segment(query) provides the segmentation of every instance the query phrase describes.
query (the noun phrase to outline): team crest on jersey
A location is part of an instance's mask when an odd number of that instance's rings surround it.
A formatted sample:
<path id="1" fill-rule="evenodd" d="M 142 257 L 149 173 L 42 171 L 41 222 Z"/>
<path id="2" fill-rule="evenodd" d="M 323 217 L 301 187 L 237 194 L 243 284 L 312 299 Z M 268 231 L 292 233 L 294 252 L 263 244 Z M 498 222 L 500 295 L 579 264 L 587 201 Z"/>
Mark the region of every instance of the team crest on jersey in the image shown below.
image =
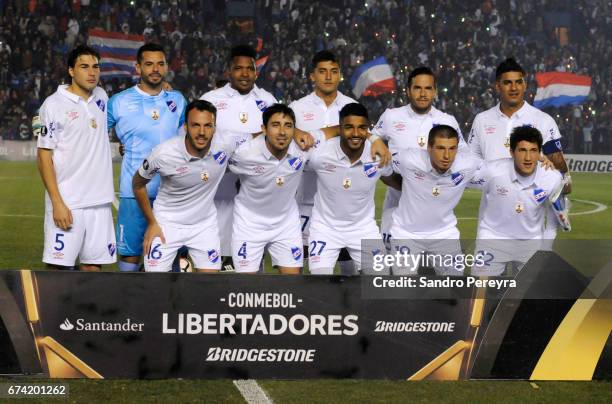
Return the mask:
<path id="1" fill-rule="evenodd" d="M 537 188 L 533 190 L 535 200 L 539 203 L 541 203 L 545 201 L 547 197 L 548 196 L 546 191 L 542 189 Z"/>
<path id="2" fill-rule="evenodd" d="M 94 129 L 98 128 L 97 127 L 97 122 L 95 118 L 92 118 L 90 121 L 90 126 Z"/>
<path id="3" fill-rule="evenodd" d="M 107 247 L 108 249 L 108 251 L 111 257 L 114 256 L 115 252 L 116 252 L 116 248 L 115 243 L 109 243 Z"/>
<path id="4" fill-rule="evenodd" d="M 241 123 L 245 124 L 248 120 L 248 114 L 245 112 L 240 112 L 239 117 Z"/>
<path id="5" fill-rule="evenodd" d="M 105 106 L 106 106 L 104 101 L 99 99 L 99 100 L 96 101 L 96 104 L 102 112 L 105 112 Z"/>
<path id="6" fill-rule="evenodd" d="M 343 181 L 343 188 L 345 189 L 349 189 L 351 187 L 352 183 L 351 179 L 349 178 L 345 178 Z"/>
<path id="7" fill-rule="evenodd" d="M 217 250 L 216 249 L 212 249 L 207 251 L 209 261 L 212 263 L 216 263 L 219 259 L 219 254 Z"/>
<path id="8" fill-rule="evenodd" d="M 278 176 L 277 178 L 276 176 L 275 183 L 279 186 L 283 186 L 284 184 L 284 178 L 282 176 Z"/>
<path id="9" fill-rule="evenodd" d="M 166 103 L 168 107 L 171 112 L 175 112 L 177 110 L 177 106 L 175 102 L 171 100 L 170 101 L 166 101 Z"/>
<path id="10" fill-rule="evenodd" d="M 221 151 L 213 155 L 215 161 L 220 165 L 224 164 L 227 158 L 227 154 L 225 152 Z"/>
<path id="11" fill-rule="evenodd" d="M 265 112 L 267 108 L 267 104 L 265 101 L 261 100 L 257 100 L 255 101 L 257 106 L 260 111 Z"/>
<path id="12" fill-rule="evenodd" d="M 310 112 L 306 112 L 304 113 L 303 114 L 303 120 L 306 121 L 310 121 L 314 120 L 315 116 L 314 113 Z"/>
<path id="13" fill-rule="evenodd" d="M 297 171 L 301 168 L 303 163 L 303 159 L 302 158 L 298 156 L 299 157 L 295 157 L 288 160 L 289 165 L 296 171 Z"/>
<path id="14" fill-rule="evenodd" d="M 464 177 L 464 176 L 462 173 L 458 172 L 456 173 L 452 173 L 451 175 L 451 179 L 453 183 L 455 186 L 459 184 L 463 181 Z"/>
<path id="15" fill-rule="evenodd" d="M 515 209 L 516 213 L 520 214 L 521 213 L 524 211 L 524 207 L 522 203 L 520 202 L 518 202 L 515 207 Z"/>
<path id="16" fill-rule="evenodd" d="M 504 145 L 507 149 L 508 148 L 510 147 L 510 138 L 511 137 L 507 136 L 504 141 Z"/>
<path id="17" fill-rule="evenodd" d="M 207 171 L 203 171 L 202 173 L 201 171 L 201 180 L 205 182 L 208 182 L 209 178 L 209 173 Z"/>
<path id="18" fill-rule="evenodd" d="M 292 255 L 295 261 L 299 261 L 301 259 L 302 255 L 302 248 L 296 247 L 292 247 L 291 250 Z"/>
<path id="19" fill-rule="evenodd" d="M 424 147 L 426 143 L 426 137 L 424 136 L 420 136 L 417 138 L 417 142 L 420 147 Z"/>
<path id="20" fill-rule="evenodd" d="M 434 186 L 432 189 L 432 194 L 435 198 L 436 197 L 440 195 L 440 188 L 438 186 Z"/>
<path id="21" fill-rule="evenodd" d="M 158 120 L 160 118 L 159 111 L 154 109 L 155 110 L 152 110 L 151 114 L 151 118 L 154 120 Z"/>
<path id="22" fill-rule="evenodd" d="M 363 165 L 365 174 L 369 178 L 375 177 L 378 171 L 378 165 L 376 164 L 368 163 Z"/>

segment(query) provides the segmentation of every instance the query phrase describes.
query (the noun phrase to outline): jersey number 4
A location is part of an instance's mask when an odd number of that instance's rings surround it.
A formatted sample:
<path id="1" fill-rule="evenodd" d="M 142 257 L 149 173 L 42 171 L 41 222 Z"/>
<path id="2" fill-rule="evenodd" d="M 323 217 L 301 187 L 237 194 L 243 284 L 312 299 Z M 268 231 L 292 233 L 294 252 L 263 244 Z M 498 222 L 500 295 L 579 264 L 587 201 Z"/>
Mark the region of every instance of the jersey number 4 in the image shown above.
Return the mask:
<path id="1" fill-rule="evenodd" d="M 237 255 L 245 259 L 247 258 L 247 247 L 246 242 L 243 242 L 243 243 L 239 249 Z"/>

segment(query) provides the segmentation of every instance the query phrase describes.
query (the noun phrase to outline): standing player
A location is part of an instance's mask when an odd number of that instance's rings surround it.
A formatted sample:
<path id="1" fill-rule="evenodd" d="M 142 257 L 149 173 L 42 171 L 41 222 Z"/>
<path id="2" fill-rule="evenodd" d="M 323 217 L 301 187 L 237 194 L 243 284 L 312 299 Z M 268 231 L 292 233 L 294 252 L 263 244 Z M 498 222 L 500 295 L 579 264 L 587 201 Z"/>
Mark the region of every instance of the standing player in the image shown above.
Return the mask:
<path id="1" fill-rule="evenodd" d="M 428 150 L 428 135 L 433 126 L 440 125 L 449 125 L 458 133 L 459 144 L 461 148 L 465 143 L 458 124 L 453 116 L 436 109 L 433 105 L 437 92 L 435 75 L 429 67 L 419 67 L 410 72 L 408 79 L 408 87 L 406 91 L 409 101 L 409 105 L 397 108 L 387 109 L 381 116 L 372 133 L 387 141 L 392 154 L 407 149 L 413 149 Z M 381 228 L 385 244 L 389 247 L 392 234 L 390 230 L 393 220 L 393 212 L 398 205 L 401 192 L 389 187 L 384 201 Z"/>
<path id="2" fill-rule="evenodd" d="M 238 142 L 219 143 L 215 134 L 215 107 L 207 101 L 197 100 L 190 103 L 186 109 L 186 135 L 174 137 L 157 146 L 144 161 L 133 179 L 134 194 L 148 222 L 148 227 L 144 236 L 145 270 L 155 272 L 168 272 L 179 248 L 184 245 L 188 249 L 197 272 L 217 272 L 221 266 L 219 234 L 216 211 L 212 201 L 226 169 L 228 160 Z M 161 185 L 152 210 L 147 195 L 146 186 L 158 172 L 161 179 Z"/>
<path id="3" fill-rule="evenodd" d="M 565 193 L 571 192 L 571 179 L 568 172 L 568 168 L 562 152 L 559 129 L 551 116 L 532 106 L 523 99 L 527 85 L 523 68 L 513 59 L 508 58 L 496 68 L 496 81 L 495 86 L 501 101 L 494 107 L 475 116 L 468 142 L 471 150 L 478 156 L 488 162 L 499 159 L 510 159 L 510 134 L 514 128 L 527 125 L 538 129 L 543 138 L 542 151 L 560 172 L 565 174 Z M 556 236 L 557 220 L 552 208 L 547 216 L 544 238 L 551 243 Z"/>
<path id="4" fill-rule="evenodd" d="M 160 45 L 149 43 L 138 49 L 136 69 L 141 81 L 136 85 L 113 96 L 109 101 L 108 120 L 108 129 L 114 129 L 117 137 L 125 149 L 120 176 L 120 202 L 117 227 L 118 250 L 120 255 L 119 270 L 125 272 L 139 271 L 144 234 L 147 227 L 147 222 L 135 198 L 132 187 L 132 178 L 139 167 L 155 146 L 168 139 L 177 135 L 184 122 L 184 113 L 186 102 L 183 96 L 177 91 L 167 91 L 162 88 L 167 66 L 164 50 Z M 149 198 L 152 204 L 159 187 L 159 177 L 154 177 L 146 186 Z"/>
<path id="5" fill-rule="evenodd" d="M 224 86 L 204 94 L 199 98 L 210 102 L 217 108 L 217 128 L 219 132 L 229 132 L 249 135 L 262 132 L 262 114 L 268 106 L 276 103 L 276 99 L 269 92 L 256 86 L 255 81 L 257 77 L 255 64 L 256 52 L 251 46 L 240 45 L 231 49 L 228 61 L 228 70 L 230 82 Z M 234 199 L 237 193 L 237 176 L 228 172 L 224 177 L 215 196 L 215 203 L 217 211 L 221 241 L 221 256 L 231 256 L 231 239 Z"/>
<path id="6" fill-rule="evenodd" d="M 558 199 L 563 187 L 562 175 L 556 170 L 547 170 L 539 165 L 538 161 L 542 148 L 542 135 L 535 127 L 522 126 L 513 129 L 509 140 L 511 158 L 500 159 L 486 164 L 471 182 L 483 191 L 479 215 L 476 252 L 483 255 L 483 264 L 472 267 L 472 275 L 494 276 L 503 274 L 507 262 L 517 262 L 522 266 L 542 246 L 544 220 L 550 204 Z"/>
<path id="7" fill-rule="evenodd" d="M 357 103 L 349 103 L 339 111 L 340 135 L 325 142 L 312 152 L 306 169 L 315 172 L 318 191 L 314 197 L 309 246 L 309 269 L 312 274 L 332 274 L 341 249 L 347 248 L 358 272 L 361 268 L 362 240 L 380 240 L 379 245 L 372 245 L 372 253 L 385 249 L 374 216 L 374 195 L 378 179 L 393 175 L 391 166 L 380 167 L 378 162 L 372 161 L 370 142 L 366 141 L 369 124 L 368 114 L 365 107 Z"/>
<path id="8" fill-rule="evenodd" d="M 394 210 L 391 231 L 393 238 L 390 243 L 395 250 L 416 256 L 424 252 L 438 255 L 449 254 L 458 257 L 462 254 L 459 242 L 460 235 L 454 210 L 470 180 L 475 174 L 482 162 L 465 149 L 459 151 L 459 135 L 456 129 L 447 125 L 437 125 L 432 128 L 426 136 L 428 144 L 427 150 L 412 148 L 401 150 L 394 158 L 394 170 L 402 176 L 402 191 L 398 207 Z M 433 266 L 437 274 L 462 275 L 460 268 L 438 264 Z M 394 267 L 394 274 L 414 275 L 417 268 L 408 266 Z"/>
<path id="9" fill-rule="evenodd" d="M 79 46 L 69 53 L 68 60 L 68 71 L 72 84 L 59 86 L 56 92 L 45 100 L 40 110 L 40 120 L 42 125 L 38 139 L 38 164 L 41 176 L 46 189 L 44 229 L 45 233 L 43 261 L 53 268 L 73 267 L 78 256 L 81 270 L 99 272 L 101 264 L 109 264 L 116 261 L 111 205 L 113 198 L 112 159 L 106 124 L 106 106 L 108 98 L 104 90 L 97 86 L 100 77 L 99 56 L 96 51 L 86 46 Z"/>
<path id="10" fill-rule="evenodd" d="M 314 55 L 312 62 L 312 71 L 309 76 L 314 85 L 314 91 L 289 105 L 296 115 L 296 127 L 303 131 L 312 131 L 326 127 L 339 125 L 339 112 L 345 105 L 357 102 L 338 91 L 338 87 L 341 77 L 340 67 L 336 56 L 328 50 L 322 50 Z M 296 196 L 302 223 L 302 233 L 305 257 L 308 258 L 309 228 L 314 201 L 314 197 L 317 191 L 317 185 L 316 173 L 309 171 L 305 171 Z M 352 273 L 353 266 L 348 255 L 341 254 L 340 265 L 343 273 Z"/>

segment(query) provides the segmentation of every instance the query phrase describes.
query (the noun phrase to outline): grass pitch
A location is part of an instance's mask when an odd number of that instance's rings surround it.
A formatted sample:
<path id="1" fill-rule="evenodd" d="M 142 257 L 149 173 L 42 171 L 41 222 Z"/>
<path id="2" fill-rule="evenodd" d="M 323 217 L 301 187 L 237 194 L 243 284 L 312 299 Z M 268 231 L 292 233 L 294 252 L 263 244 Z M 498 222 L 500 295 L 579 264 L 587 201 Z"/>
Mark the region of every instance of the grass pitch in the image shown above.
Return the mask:
<path id="1" fill-rule="evenodd" d="M 612 382 L 548 382 L 504 381 L 422 382 L 343 380 L 282 381 L 264 380 L 258 382 L 274 402 L 305 403 L 375 402 L 379 403 L 406 402 L 514 403 L 518 402 L 557 403 L 561 402 L 606 403 L 612 402 Z M 44 190 L 35 163 L 29 162 L 0 162 L 0 269 L 43 269 L 41 260 L 43 241 Z M 70 380 L 69 402 L 105 402 L 122 403 L 147 402 L 243 402 L 243 398 L 230 380 L 165 380 L 161 381 L 87 380 Z M 593 243 L 612 239 L 612 193 L 612 175 L 574 173 L 573 205 L 572 212 L 584 214 L 572 216 L 573 232 L 559 234 L 559 240 L 589 240 Z M 480 196 L 480 192 L 468 190 L 456 210 L 463 239 L 475 238 L 476 221 Z M 376 214 L 379 219 L 385 185 L 379 184 L 376 196 Z M 16 379 L 0 378 L 0 383 L 15 382 L 51 382 L 45 379 Z M 568 253 L 576 259 L 580 250 Z M 22 402 L 37 402 L 43 400 L 22 400 Z M 423 206 L 423 214 L 427 214 L 427 207 Z M 114 265 L 106 270 L 117 270 Z"/>

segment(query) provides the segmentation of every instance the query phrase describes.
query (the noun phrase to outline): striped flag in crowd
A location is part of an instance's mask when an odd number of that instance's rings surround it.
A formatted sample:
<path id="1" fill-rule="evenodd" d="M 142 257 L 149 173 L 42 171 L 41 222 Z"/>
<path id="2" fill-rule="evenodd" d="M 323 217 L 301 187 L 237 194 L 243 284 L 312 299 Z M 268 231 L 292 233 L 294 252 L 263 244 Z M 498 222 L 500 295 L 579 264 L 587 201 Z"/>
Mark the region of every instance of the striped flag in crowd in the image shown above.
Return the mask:
<path id="1" fill-rule="evenodd" d="M 542 73 L 536 73 L 537 89 L 536 95 L 534 99 L 534 106 L 538 108 L 543 108 L 551 106 L 558 107 L 564 105 L 577 105 L 583 103 L 587 100 L 592 82 L 592 77 L 563 72 L 544 72 Z"/>
<path id="2" fill-rule="evenodd" d="M 128 35 L 121 33 L 93 29 L 89 31 L 88 44 L 98 51 L 101 57 L 100 63 L 101 71 L 101 77 L 105 78 L 114 77 L 137 77 L 135 67 L 137 51 L 144 43 L 144 36 L 140 35 Z"/>
<path id="3" fill-rule="evenodd" d="M 358 98 L 362 96 L 377 96 L 384 93 L 393 92 L 396 88 L 396 83 L 390 66 L 384 57 L 379 57 L 364 64 L 355 70 L 351 78 L 350 83 L 353 89 L 354 95 Z"/>
<path id="4" fill-rule="evenodd" d="M 262 72 L 269 57 L 269 55 L 266 56 L 261 58 L 257 60 L 256 61 L 256 70 L 258 76 L 261 72 Z"/>

